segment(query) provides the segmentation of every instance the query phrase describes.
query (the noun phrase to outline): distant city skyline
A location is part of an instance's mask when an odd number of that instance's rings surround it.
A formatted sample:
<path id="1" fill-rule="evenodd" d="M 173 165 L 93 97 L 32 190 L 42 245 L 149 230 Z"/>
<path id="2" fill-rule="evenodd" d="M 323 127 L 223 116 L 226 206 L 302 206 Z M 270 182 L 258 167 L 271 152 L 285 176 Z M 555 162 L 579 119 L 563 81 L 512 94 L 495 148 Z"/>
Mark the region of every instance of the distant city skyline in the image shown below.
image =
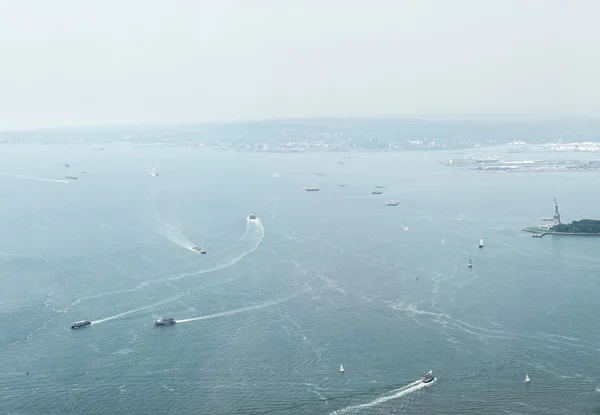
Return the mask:
<path id="1" fill-rule="evenodd" d="M 597 1 L 493 0 L 436 0 L 316 1 L 277 2 L 266 0 L 208 0 L 204 2 L 139 0 L 92 3 L 61 0 L 49 2 L 30 0 L 0 1 L 0 47 L 4 53 L 0 75 L 0 130 L 43 128 L 47 127 L 218 122 L 309 118 L 450 117 L 463 118 L 592 118 L 600 116 L 600 80 L 600 49 L 596 44 L 600 36 L 600 5 Z"/>

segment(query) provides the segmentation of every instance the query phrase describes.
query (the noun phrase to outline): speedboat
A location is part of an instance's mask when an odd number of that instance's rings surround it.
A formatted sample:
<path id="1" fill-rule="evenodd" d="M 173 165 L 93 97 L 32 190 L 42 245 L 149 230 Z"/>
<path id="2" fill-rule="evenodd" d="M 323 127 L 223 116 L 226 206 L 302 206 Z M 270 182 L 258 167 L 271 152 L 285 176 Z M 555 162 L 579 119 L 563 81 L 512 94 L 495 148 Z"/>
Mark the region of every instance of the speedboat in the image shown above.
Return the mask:
<path id="1" fill-rule="evenodd" d="M 207 251 L 203 249 L 196 246 L 191 248 L 193 249 L 193 250 L 200 253 L 201 254 L 206 254 Z"/>
<path id="2" fill-rule="evenodd" d="M 248 220 L 255 220 L 257 218 L 255 214 L 252 213 L 248 215 Z"/>
<path id="3" fill-rule="evenodd" d="M 176 323 L 176 321 L 174 318 L 168 317 L 162 317 L 155 321 L 155 325 L 158 326 L 162 326 L 171 325 Z"/>
<path id="4" fill-rule="evenodd" d="M 71 325 L 71 329 L 74 329 L 86 327 L 91 325 L 92 324 L 91 321 L 87 320 L 83 320 L 81 321 L 75 322 Z"/>
<path id="5" fill-rule="evenodd" d="M 393 200 L 388 202 L 385 204 L 388 206 L 395 206 L 399 205 L 399 201 Z"/>
<path id="6" fill-rule="evenodd" d="M 434 380 L 435 378 L 433 373 L 431 369 L 430 371 L 426 373 L 421 376 L 421 381 L 424 383 L 428 383 Z"/>
<path id="7" fill-rule="evenodd" d="M 155 171 L 156 172 L 152 172 L 151 175 L 155 177 L 158 177 L 159 175 L 159 173 Z"/>

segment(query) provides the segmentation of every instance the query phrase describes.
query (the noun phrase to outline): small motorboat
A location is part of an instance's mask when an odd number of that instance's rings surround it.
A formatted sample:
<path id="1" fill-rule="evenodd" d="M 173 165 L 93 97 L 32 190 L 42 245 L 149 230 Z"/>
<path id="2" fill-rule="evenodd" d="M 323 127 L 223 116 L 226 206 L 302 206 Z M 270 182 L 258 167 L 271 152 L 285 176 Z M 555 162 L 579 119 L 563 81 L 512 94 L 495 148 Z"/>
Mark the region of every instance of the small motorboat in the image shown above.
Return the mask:
<path id="1" fill-rule="evenodd" d="M 160 172 L 154 171 L 150 174 L 155 177 L 159 177 L 159 173 Z"/>
<path id="2" fill-rule="evenodd" d="M 87 320 L 83 320 L 81 321 L 75 322 L 71 325 L 71 329 L 76 329 L 90 326 L 92 324 L 91 321 Z"/>
<path id="3" fill-rule="evenodd" d="M 162 317 L 155 321 L 155 325 L 157 326 L 161 326 L 172 325 L 176 323 L 176 321 L 174 318 L 168 317 Z"/>
<path id="4" fill-rule="evenodd" d="M 398 206 L 400 202 L 396 200 L 392 200 L 388 202 L 385 204 L 388 206 Z"/>
<path id="5" fill-rule="evenodd" d="M 429 371 L 421 376 L 421 382 L 426 383 L 428 383 L 434 380 L 435 378 L 432 370 Z"/>
<path id="6" fill-rule="evenodd" d="M 479 244 L 479 248 L 483 248 L 484 244 L 483 246 L 483 238 L 480 238 Z"/>
<path id="7" fill-rule="evenodd" d="M 252 213 L 248 215 L 248 220 L 253 220 L 257 219 L 256 215 Z"/>
<path id="8" fill-rule="evenodd" d="M 375 190 L 371 192 L 373 193 L 371 194 L 378 195 L 384 193 L 381 191 Z"/>
<path id="9" fill-rule="evenodd" d="M 193 250 L 200 253 L 201 254 L 206 254 L 207 251 L 199 247 L 195 246 L 196 247 L 192 247 L 192 251 Z"/>

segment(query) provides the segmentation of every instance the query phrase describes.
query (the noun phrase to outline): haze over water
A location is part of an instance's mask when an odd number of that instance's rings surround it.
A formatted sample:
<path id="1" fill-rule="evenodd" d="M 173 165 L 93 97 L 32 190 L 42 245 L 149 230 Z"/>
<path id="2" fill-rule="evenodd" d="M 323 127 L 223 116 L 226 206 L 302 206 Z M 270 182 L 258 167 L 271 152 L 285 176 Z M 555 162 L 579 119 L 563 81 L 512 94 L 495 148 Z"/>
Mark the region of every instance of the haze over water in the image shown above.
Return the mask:
<path id="1" fill-rule="evenodd" d="M 145 148 L 114 144 L 99 152 L 84 146 L 4 146 L 1 154 L 0 312 L 5 323 L 0 338 L 4 357 L 0 371 L 0 412 L 11 414 L 119 414 L 142 413 L 278 414 L 329 413 L 562 414 L 595 413 L 600 406 L 598 355 L 600 238 L 533 237 L 519 230 L 551 214 L 556 196 L 564 221 L 598 217 L 597 173 L 545 174 L 476 174 L 441 165 L 438 160 L 457 156 L 441 153 L 267 154 L 199 151 L 186 148 Z M 427 386 L 414 383 L 422 373 L 433 368 L 437 381 Z M 180 321 L 171 327 L 155 327 L 153 321 L 164 316 Z M 467 154 L 506 156 L 503 148 L 472 151 Z M 92 319 L 92 327 L 71 331 L 71 322 Z M 371 195 L 374 185 L 386 185 L 383 195 Z M 208 249 L 204 256 L 190 250 L 193 245 Z M 384 206 L 390 198 L 401 201 L 397 207 Z M 304 192 L 304 186 L 318 186 L 321 192 Z M 158 163 L 159 178 L 147 173 Z M 245 218 L 253 211 L 260 219 L 250 222 Z M 69 173 L 80 179 L 62 183 Z M 336 162 L 342 156 L 352 156 L 342 165 Z M 483 236 L 485 248 L 476 247 Z M 466 268 L 471 254 L 473 269 Z M 522 383 L 526 373 L 532 383 Z M 341 363 L 347 372 L 337 373 Z"/>

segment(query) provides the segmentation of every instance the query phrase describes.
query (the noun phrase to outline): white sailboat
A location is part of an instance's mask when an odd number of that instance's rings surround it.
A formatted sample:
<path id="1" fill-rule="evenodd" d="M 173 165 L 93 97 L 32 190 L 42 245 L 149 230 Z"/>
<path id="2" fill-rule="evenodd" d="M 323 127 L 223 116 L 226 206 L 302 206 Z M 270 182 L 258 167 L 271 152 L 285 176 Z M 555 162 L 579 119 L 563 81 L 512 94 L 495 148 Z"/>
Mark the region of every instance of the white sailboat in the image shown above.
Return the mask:
<path id="1" fill-rule="evenodd" d="M 479 244 L 479 248 L 482 248 L 484 246 L 483 243 L 483 238 L 480 238 Z"/>
<path id="2" fill-rule="evenodd" d="M 524 381 L 525 383 L 529 383 L 530 382 L 530 378 L 529 377 L 527 373 Z"/>
<path id="3" fill-rule="evenodd" d="M 472 268 L 472 264 L 470 254 L 469 256 L 468 267 L 471 268 Z"/>
<path id="4" fill-rule="evenodd" d="M 343 366 L 344 365 L 340 365 L 339 373 L 340 371 L 340 373 L 344 373 L 345 372 Z"/>

